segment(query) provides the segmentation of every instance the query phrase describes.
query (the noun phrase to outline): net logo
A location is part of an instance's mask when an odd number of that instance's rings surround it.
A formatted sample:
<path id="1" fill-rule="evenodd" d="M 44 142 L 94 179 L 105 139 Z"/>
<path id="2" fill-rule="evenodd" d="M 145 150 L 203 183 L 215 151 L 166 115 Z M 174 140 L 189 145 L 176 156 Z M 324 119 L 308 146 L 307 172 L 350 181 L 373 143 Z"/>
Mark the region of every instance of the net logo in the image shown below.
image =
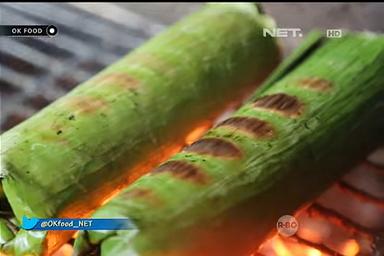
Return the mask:
<path id="1" fill-rule="evenodd" d="M 291 37 L 295 37 L 293 38 L 299 37 L 303 37 L 302 29 L 300 28 L 274 28 L 270 29 L 266 28 L 263 28 L 263 37 L 268 37 L 266 36 L 275 37 L 284 38 Z"/>

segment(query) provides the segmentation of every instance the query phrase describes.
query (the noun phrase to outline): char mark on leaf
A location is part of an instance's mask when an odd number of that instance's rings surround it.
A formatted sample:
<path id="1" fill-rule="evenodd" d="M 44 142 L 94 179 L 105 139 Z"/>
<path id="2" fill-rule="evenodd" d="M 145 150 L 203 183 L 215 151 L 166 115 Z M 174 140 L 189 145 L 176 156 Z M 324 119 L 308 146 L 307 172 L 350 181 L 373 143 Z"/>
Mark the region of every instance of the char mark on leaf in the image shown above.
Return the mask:
<path id="1" fill-rule="evenodd" d="M 252 117 L 233 117 L 228 119 L 227 119 L 217 125 L 217 127 L 224 126 L 234 128 L 252 135 L 253 136 L 257 138 L 269 137 L 273 136 L 274 132 L 273 128 L 265 121 Z"/>
<path id="2" fill-rule="evenodd" d="M 298 83 L 299 86 L 310 89 L 310 90 L 321 91 L 326 91 L 328 90 L 332 87 L 332 83 L 329 81 L 328 80 L 316 77 L 310 77 L 308 78 L 304 78 L 299 80 Z"/>
<path id="3" fill-rule="evenodd" d="M 161 165 L 152 171 L 152 174 L 158 174 L 167 172 L 171 174 L 173 176 L 179 179 L 191 181 L 195 183 L 202 184 L 208 183 L 207 182 L 207 177 L 202 170 L 198 167 L 185 161 L 179 160 L 172 160 L 174 161 L 169 161 Z"/>
<path id="4" fill-rule="evenodd" d="M 254 107 L 261 108 L 273 111 L 289 116 L 296 116 L 300 115 L 302 107 L 302 105 L 299 101 L 295 96 L 291 96 L 283 93 L 279 93 L 270 95 L 257 99 L 254 103 Z"/>
<path id="5" fill-rule="evenodd" d="M 195 142 L 189 146 L 184 149 L 184 151 L 189 152 L 191 152 L 203 155 L 209 155 L 218 157 L 231 158 L 238 158 L 242 155 L 241 151 L 236 145 L 231 142 L 218 138 L 204 138 Z"/>

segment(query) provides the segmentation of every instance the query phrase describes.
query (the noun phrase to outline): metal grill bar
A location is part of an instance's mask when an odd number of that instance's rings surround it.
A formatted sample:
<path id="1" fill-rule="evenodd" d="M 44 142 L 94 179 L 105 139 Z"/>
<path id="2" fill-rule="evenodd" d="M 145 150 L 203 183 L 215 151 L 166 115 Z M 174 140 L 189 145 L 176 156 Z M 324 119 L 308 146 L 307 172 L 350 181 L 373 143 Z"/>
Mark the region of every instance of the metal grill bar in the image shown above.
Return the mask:
<path id="1" fill-rule="evenodd" d="M 373 171 L 374 171 L 379 174 L 384 175 L 384 166 L 382 166 L 378 164 L 374 163 L 370 161 L 365 161 L 364 163 L 368 168 L 366 169 Z"/>
<path id="2" fill-rule="evenodd" d="M 7 82 L 8 83 L 14 85 L 16 89 L 17 88 L 22 90 L 26 90 L 26 91 L 34 88 L 35 87 L 34 80 L 31 80 L 30 76 L 23 73 L 19 73 L 16 71 L 8 67 L 8 65 L 6 66 L 1 65 L 1 78 Z M 4 54 L 1 58 L 6 61 Z M 27 84 L 29 86 L 26 86 L 26 82 Z M 1 106 L 4 107 L 5 104 Z M 7 100 L 6 98 L 3 100 Z"/>
<path id="3" fill-rule="evenodd" d="M 131 30 L 138 31 L 139 35 L 144 33 L 147 36 L 152 36 L 165 29 L 165 26 L 156 22 L 152 20 L 148 17 L 143 18 L 142 16 L 113 4 L 104 5 L 102 9 L 94 4 L 75 3 L 71 3 L 68 5 L 64 5 L 63 7 L 75 12 L 79 13 L 79 15 L 83 15 L 84 13 L 88 13 L 90 17 L 94 17 L 98 19 L 102 17 L 105 21 L 118 26 L 117 29 L 124 31 L 128 28 L 130 32 Z"/>
<path id="4" fill-rule="evenodd" d="M 45 72 L 44 68 L 40 66 L 32 64 L 32 63 L 27 60 L 25 60 L 21 57 L 14 53 L 10 54 L 10 53 L 0 51 L 0 64 L 5 65 L 6 65 L 11 69 L 17 72 L 23 73 L 27 75 L 39 75 Z"/>
<path id="5" fill-rule="evenodd" d="M 337 187 L 343 191 L 344 192 L 353 194 L 356 198 L 358 198 L 363 201 L 367 201 L 372 203 L 375 204 L 380 207 L 384 207 L 384 198 L 377 197 L 373 195 L 359 189 L 351 185 L 346 182 L 341 180 L 336 183 Z"/>
<path id="6" fill-rule="evenodd" d="M 328 220 L 329 221 L 334 223 L 348 230 L 350 230 L 354 232 L 355 233 L 363 233 L 370 236 L 377 232 L 377 230 L 372 230 L 361 225 L 349 219 L 340 213 L 334 210 L 321 205 L 316 203 L 315 203 L 308 208 L 308 213 L 313 215 L 316 214 L 316 216 L 321 216 Z"/>
<path id="7" fill-rule="evenodd" d="M 70 51 L 65 49 L 38 39 L 31 37 L 27 38 L 18 38 L 18 42 L 22 43 L 49 56 L 56 58 L 65 59 L 74 57 L 74 54 Z"/>

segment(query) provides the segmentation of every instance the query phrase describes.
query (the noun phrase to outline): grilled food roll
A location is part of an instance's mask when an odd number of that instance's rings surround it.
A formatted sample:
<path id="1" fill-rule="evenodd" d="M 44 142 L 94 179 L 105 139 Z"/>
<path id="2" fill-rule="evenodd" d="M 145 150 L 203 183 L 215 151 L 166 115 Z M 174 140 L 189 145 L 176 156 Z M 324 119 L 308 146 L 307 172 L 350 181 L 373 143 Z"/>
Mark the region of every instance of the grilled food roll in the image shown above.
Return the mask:
<path id="1" fill-rule="evenodd" d="M 150 256 L 169 255 L 186 256 L 197 255 L 210 256 L 249 255 L 275 224 L 280 216 L 289 213 L 324 189 L 328 184 L 360 160 L 379 143 L 384 140 L 384 37 L 379 35 L 350 33 L 339 39 L 322 39 L 313 41 L 312 48 L 299 58 L 294 66 L 287 67 L 256 95 L 229 118 L 220 123 L 201 138 L 135 182 L 108 203 L 96 211 L 94 218 L 127 217 L 138 227 L 134 230 L 106 231 L 86 231 L 79 235 L 75 243 L 77 255 L 86 255 L 97 252 L 102 256 L 137 255 Z"/>
<path id="2" fill-rule="evenodd" d="M 98 74 L 21 124 L 3 134 L 1 152 L 2 163 L 1 176 L 2 186 L 16 216 L 20 219 L 24 215 L 36 217 L 69 216 L 83 216 L 116 191 L 120 186 L 128 184 L 138 176 L 164 159 L 183 145 L 188 134 L 198 127 L 209 126 L 212 120 L 224 108 L 242 97 L 256 83 L 264 78 L 278 62 L 279 50 L 275 41 L 262 35 L 262 28 L 272 26 L 271 20 L 258 12 L 256 4 L 212 4 L 175 25 Z"/>

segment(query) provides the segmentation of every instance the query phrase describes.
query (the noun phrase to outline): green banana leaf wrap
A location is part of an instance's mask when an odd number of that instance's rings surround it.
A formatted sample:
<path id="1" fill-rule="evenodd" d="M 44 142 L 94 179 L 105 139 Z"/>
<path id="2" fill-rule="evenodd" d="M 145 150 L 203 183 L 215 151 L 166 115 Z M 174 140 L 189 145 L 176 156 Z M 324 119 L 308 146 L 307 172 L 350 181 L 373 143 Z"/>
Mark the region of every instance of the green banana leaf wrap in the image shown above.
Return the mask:
<path id="1" fill-rule="evenodd" d="M 10 224 L 7 219 L 4 218 L 0 218 L 0 246 L 7 243 L 8 242 L 14 238 L 15 234 L 13 230 L 11 229 Z"/>
<path id="2" fill-rule="evenodd" d="M 97 218 L 128 217 L 138 229 L 113 231 L 84 231 L 75 240 L 76 255 L 143 255 L 175 255 L 179 256 L 192 255 L 249 255 L 265 237 L 281 215 L 289 214 L 299 206 L 319 193 L 344 172 L 363 159 L 365 155 L 384 139 L 384 36 L 365 33 L 349 33 L 338 39 L 324 39 L 317 41 L 316 46 L 296 60 L 296 65 L 290 67 L 276 76 L 271 86 L 263 87 L 261 92 L 227 119 L 208 131 L 204 136 L 134 183 L 94 213 L 92 217 Z"/>
<path id="3" fill-rule="evenodd" d="M 19 224 L 15 218 L 11 216 L 8 215 L 8 212 L 5 212 L 1 211 L 0 214 L 0 255 L 13 256 L 12 250 L 15 236 L 18 231 L 18 228 Z"/>
<path id="4" fill-rule="evenodd" d="M 23 215 L 34 217 L 73 216 L 82 215 L 70 209 L 71 204 L 92 205 L 91 195 L 104 194 L 103 187 L 116 189 L 127 177 L 121 175 L 144 164 L 152 167 L 168 157 L 167 148 L 184 143 L 185 136 L 204 121 L 212 119 L 231 101 L 242 97 L 252 84 L 263 79 L 279 61 L 279 49 L 274 39 L 263 37 L 262 28 L 273 26 L 273 22 L 267 17 L 259 13 L 255 4 L 235 4 L 211 4 L 165 31 L 81 85 L 40 112 L 1 136 L 1 182 L 6 196 L 19 221 Z M 64 215 L 60 213 L 68 209 Z"/>

